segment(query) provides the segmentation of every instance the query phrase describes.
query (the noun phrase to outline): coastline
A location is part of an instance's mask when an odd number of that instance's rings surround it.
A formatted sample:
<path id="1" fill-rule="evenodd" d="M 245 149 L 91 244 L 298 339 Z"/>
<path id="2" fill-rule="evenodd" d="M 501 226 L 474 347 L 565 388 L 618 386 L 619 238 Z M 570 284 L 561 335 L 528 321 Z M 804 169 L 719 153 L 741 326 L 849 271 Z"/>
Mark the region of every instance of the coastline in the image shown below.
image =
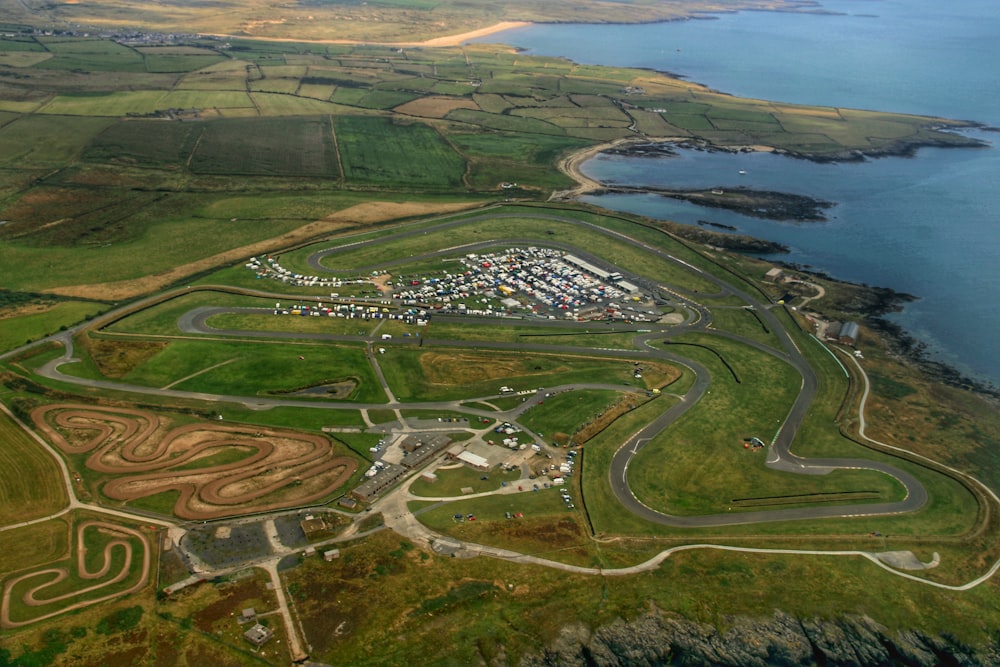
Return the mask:
<path id="1" fill-rule="evenodd" d="M 439 47 L 459 46 L 466 41 L 513 29 L 533 25 L 525 21 L 503 21 L 486 27 L 452 35 L 422 41 L 374 42 L 364 40 L 312 39 L 270 37 L 266 36 L 242 35 L 215 33 L 201 33 L 202 36 L 217 38 L 289 43 L 354 45 L 366 44 L 400 48 Z"/>
<path id="2" fill-rule="evenodd" d="M 454 35 L 436 38 L 420 42 L 408 44 L 410 46 L 436 47 L 457 46 L 468 40 L 476 39 L 512 29 L 526 27 L 532 25 L 532 22 L 522 21 L 503 21 L 490 26 Z"/>
<path id="3" fill-rule="evenodd" d="M 828 220 L 823 210 L 834 207 L 833 203 L 811 197 L 778 191 L 752 189 L 745 186 L 730 188 L 675 189 L 671 188 L 625 186 L 607 186 L 587 193 L 592 196 L 601 196 L 607 194 L 651 194 L 689 202 L 707 208 L 730 210 L 748 217 L 785 222 L 824 222 Z"/>
<path id="4" fill-rule="evenodd" d="M 585 162 L 601 153 L 613 150 L 622 150 L 629 146 L 644 143 L 679 143 L 689 138 L 683 137 L 666 137 L 660 138 L 640 137 L 627 137 L 595 145 L 571 153 L 560 159 L 556 165 L 558 170 L 578 183 L 575 187 L 565 190 L 553 192 L 549 199 L 551 201 L 571 199 L 607 188 L 604 183 L 588 177 L 581 172 L 580 166 Z"/>
<path id="5" fill-rule="evenodd" d="M 773 264 L 860 289 L 872 297 L 868 305 L 857 312 L 869 327 L 885 338 L 893 352 L 931 379 L 949 386 L 957 387 L 995 398 L 1000 398 L 1000 390 L 988 382 L 967 376 L 956 368 L 934 358 L 928 352 L 926 345 L 903 327 L 885 317 L 889 313 L 901 311 L 907 302 L 918 300 L 918 296 L 897 292 L 890 288 L 854 283 L 798 265 L 777 260 L 771 260 Z M 575 187 L 553 193 L 549 201 L 568 201 L 583 196 L 623 190 L 602 183 L 583 174 L 580 168 L 583 163 L 603 152 L 613 151 L 625 153 L 631 147 L 647 144 L 668 143 L 693 145 L 689 138 L 650 138 L 629 137 L 584 148 L 568 155 L 558 161 L 557 168 L 578 183 Z M 776 152 L 795 158 L 821 161 L 855 162 L 869 158 L 890 156 L 911 157 L 920 147 L 941 145 L 933 142 L 908 143 L 873 154 L 859 152 L 853 155 L 827 160 L 788 152 L 768 146 L 754 145 L 723 147 L 706 144 L 702 148 L 724 152 Z M 669 232 L 699 243 L 705 243 L 704 236 L 730 237 L 727 233 L 665 220 L 650 220 L 657 224 L 691 227 L 694 231 L 689 235 L 674 229 Z M 771 243 L 755 237 L 737 237 L 729 250 L 738 253 L 742 252 L 759 253 L 759 249 L 742 249 L 749 239 L 763 243 Z M 652 188 L 630 188 L 631 192 L 665 193 Z M 725 243 L 712 242 L 707 245 L 725 247 Z M 945 147 L 960 147 L 948 143 Z M 770 252 L 783 252 L 771 248 Z"/>

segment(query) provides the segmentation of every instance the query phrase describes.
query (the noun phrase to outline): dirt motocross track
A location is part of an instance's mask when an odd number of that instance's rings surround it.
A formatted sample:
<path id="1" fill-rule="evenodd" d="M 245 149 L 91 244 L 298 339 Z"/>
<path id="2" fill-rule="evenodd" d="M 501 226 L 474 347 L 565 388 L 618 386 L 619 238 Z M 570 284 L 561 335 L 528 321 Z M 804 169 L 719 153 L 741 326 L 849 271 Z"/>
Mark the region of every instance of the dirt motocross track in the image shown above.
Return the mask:
<path id="1" fill-rule="evenodd" d="M 70 564 L 33 571 L 10 580 L 6 583 L 0 605 L 0 628 L 17 628 L 70 611 L 87 607 L 141 590 L 148 583 L 152 556 L 149 541 L 139 530 L 107 522 L 89 520 L 78 523 L 74 547 L 75 565 Z M 94 562 L 88 567 L 88 551 L 85 542 L 85 531 L 102 531 L 108 540 L 102 549 L 100 558 L 89 557 Z M 11 600 L 17 587 L 21 603 L 27 607 L 45 607 L 49 611 L 24 619 L 12 619 Z M 70 577 L 71 568 L 78 579 L 92 584 L 61 594 L 50 593 L 47 589 L 58 590 L 61 582 Z M 137 565 L 141 568 L 134 583 L 123 588 L 118 585 L 127 580 Z M 118 548 L 122 553 L 122 561 L 116 564 L 112 554 Z M 133 541 L 142 545 L 141 554 L 134 554 Z M 23 581 L 37 581 L 31 587 L 21 586 Z M 103 589 L 108 590 L 106 594 L 93 596 Z"/>
<path id="2" fill-rule="evenodd" d="M 87 454 L 86 467 L 100 474 L 115 476 L 100 489 L 107 498 L 126 501 L 171 491 L 180 493 L 173 510 L 180 519 L 203 520 L 305 504 L 328 496 L 348 481 L 359 465 L 353 458 L 335 455 L 332 442 L 324 436 L 262 427 L 200 423 L 172 427 L 151 412 L 122 408 L 61 404 L 37 407 L 30 416 L 42 435 L 66 454 Z M 197 461 L 235 451 L 245 454 L 237 461 L 200 467 Z"/>

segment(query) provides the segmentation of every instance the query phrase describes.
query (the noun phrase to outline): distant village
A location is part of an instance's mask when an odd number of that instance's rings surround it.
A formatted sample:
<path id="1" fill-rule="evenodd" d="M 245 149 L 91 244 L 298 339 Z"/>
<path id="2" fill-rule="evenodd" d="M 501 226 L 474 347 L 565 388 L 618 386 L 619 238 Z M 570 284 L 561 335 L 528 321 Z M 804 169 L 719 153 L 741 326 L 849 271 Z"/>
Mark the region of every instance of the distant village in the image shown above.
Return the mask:
<path id="1" fill-rule="evenodd" d="M 214 39 L 193 33 L 162 33 L 137 30 L 109 31 L 82 28 L 50 29 L 32 28 L 27 26 L 17 31 L 8 31 L 0 33 L 0 37 L 9 38 L 32 36 L 80 38 L 85 39 L 90 38 L 111 40 L 129 46 L 171 46 L 187 44 L 197 40 Z"/>

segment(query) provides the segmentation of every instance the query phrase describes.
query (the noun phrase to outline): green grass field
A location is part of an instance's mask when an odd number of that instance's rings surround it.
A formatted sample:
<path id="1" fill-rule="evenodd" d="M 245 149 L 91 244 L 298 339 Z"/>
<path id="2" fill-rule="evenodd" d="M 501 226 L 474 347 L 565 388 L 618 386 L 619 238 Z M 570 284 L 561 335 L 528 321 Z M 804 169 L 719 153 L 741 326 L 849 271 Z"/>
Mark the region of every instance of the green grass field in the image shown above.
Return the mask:
<path id="1" fill-rule="evenodd" d="M 346 180 L 359 185 L 389 186 L 402 188 L 417 187 L 440 189 L 461 187 L 461 178 L 464 171 L 463 161 L 434 130 L 420 124 L 403 124 L 381 118 L 367 117 L 336 117 L 334 125 Z"/>
<path id="2" fill-rule="evenodd" d="M 531 486 L 524 486 L 524 492 L 478 498 L 458 499 L 418 514 L 420 521 L 434 530 L 463 540 L 499 546 L 532 555 L 581 566 L 599 566 L 601 562 L 599 547 L 589 540 L 579 504 L 573 509 L 568 508 L 555 488 L 544 489 L 539 483 L 539 491 L 533 491 Z M 476 521 L 454 519 L 457 514 L 476 516 Z M 522 513 L 522 517 L 507 519 L 505 512 Z M 571 488 L 571 495 L 577 494 Z"/>
<path id="3" fill-rule="evenodd" d="M 70 241 L 82 233 L 93 238 L 88 229 L 64 229 L 63 247 L 37 247 L 16 241 L 0 241 L 0 251 L 11 260 L 0 265 L 0 281 L 11 289 L 44 289 L 77 284 L 83 281 L 89 284 L 142 277 L 179 266 L 232 248 L 234 244 L 269 239 L 301 226 L 301 221 L 268 219 L 260 220 L 205 219 L 169 211 L 171 204 L 185 204 L 168 198 L 154 207 L 133 213 L 134 228 L 117 220 L 118 226 L 92 233 L 116 237 L 119 233 L 131 236 L 121 242 L 96 240 L 85 246 L 69 246 Z M 162 217 L 157 216 L 157 208 L 166 214 Z"/>
<path id="4" fill-rule="evenodd" d="M 281 175 L 314 176 L 337 179 L 340 175 L 335 148 L 328 117 L 268 119 L 231 119 L 208 124 L 191 161 L 191 169 L 197 173 L 212 174 Z"/>
<path id="5" fill-rule="evenodd" d="M 161 351 L 141 363 L 122 378 L 128 382 L 149 387 L 167 387 L 179 390 L 245 396 L 281 396 L 310 387 L 339 382 L 348 382 L 355 386 L 348 399 L 357 402 L 384 402 L 385 398 L 361 347 L 350 347 L 308 342 L 258 342 L 177 340 L 170 343 Z M 66 367 L 67 371 L 89 377 L 99 373 L 93 366 L 76 364 Z"/>
<path id="6" fill-rule="evenodd" d="M 16 424 L 6 413 L 0 412 L 0 508 L 0 526 L 39 518 L 55 513 L 67 505 L 68 499 L 63 476 L 55 460 L 39 443 Z"/>
<path id="7" fill-rule="evenodd" d="M 362 320 L 322 316 L 318 317 L 303 317 L 291 315 L 287 316 L 282 315 L 278 316 L 269 313 L 262 315 L 227 314 L 214 316 L 208 319 L 206 323 L 213 328 L 246 331 L 283 332 L 294 332 L 339 335 L 369 335 L 382 320 Z"/>
<path id="8" fill-rule="evenodd" d="M 64 301 L 59 302 L 40 312 L 23 315 L 14 318 L 0 319 L 0 351 L 6 351 L 24 345 L 26 341 L 34 341 L 57 332 L 62 328 L 74 325 L 106 309 L 103 305 L 91 302 Z"/>
<path id="9" fill-rule="evenodd" d="M 672 426 L 643 449 L 630 467 L 630 482 L 635 493 L 645 503 L 669 513 L 692 514 L 724 512 L 733 498 L 811 493 L 810 489 L 839 490 L 855 486 L 834 481 L 835 473 L 820 479 L 776 473 L 764 467 L 764 453 L 743 449 L 743 439 L 755 436 L 769 443 L 784 419 L 799 388 L 800 378 L 791 367 L 765 354 L 723 339 L 703 336 L 684 336 L 679 339 L 706 345 L 722 354 L 742 380 L 738 385 L 714 355 L 699 348 L 686 348 L 683 353 L 706 365 L 715 378 L 711 392 Z M 880 475 L 868 474 L 871 480 L 857 488 L 875 489 L 892 497 L 895 487 Z"/>
<path id="10" fill-rule="evenodd" d="M 551 436 L 557 433 L 572 435 L 585 424 L 594 418 L 618 399 L 625 395 L 625 392 L 586 390 L 561 393 L 546 399 L 544 403 L 529 410 L 519 421 L 536 433 L 542 433 Z"/>
<path id="11" fill-rule="evenodd" d="M 181 333 L 176 321 L 185 313 L 199 307 L 273 307 L 275 301 L 271 299 L 256 298 L 230 294 L 213 290 L 193 291 L 136 312 L 114 322 L 106 327 L 109 332 L 118 333 L 161 335 L 177 335 Z"/>
<path id="12" fill-rule="evenodd" d="M 601 382 L 635 386 L 632 374 L 632 362 L 625 360 L 604 360 L 586 356 L 577 357 L 541 352 L 476 351 L 460 349 L 436 348 L 416 350 L 387 346 L 388 352 L 379 358 L 379 363 L 393 392 L 399 400 L 453 400 L 498 394 L 500 385 L 509 385 L 518 388 L 532 388 L 564 384 L 593 382 L 598 377 Z"/>
<path id="13" fill-rule="evenodd" d="M 481 493 L 500 489 L 502 482 L 513 483 L 520 477 L 520 470 L 516 469 L 507 473 L 497 470 L 493 470 L 487 473 L 481 472 L 462 465 L 458 467 L 446 468 L 438 468 L 435 472 L 438 481 L 430 482 L 423 479 L 419 479 L 411 485 L 410 490 L 415 495 L 433 498 L 438 497 L 455 497 L 463 495 L 462 488 L 472 488 L 474 493 Z"/>
<path id="14" fill-rule="evenodd" d="M 64 558 L 67 552 L 69 531 L 65 517 L 63 517 L 4 532 L 5 548 L 0 551 L 0 577 L 5 577 L 10 573 L 47 564 Z"/>

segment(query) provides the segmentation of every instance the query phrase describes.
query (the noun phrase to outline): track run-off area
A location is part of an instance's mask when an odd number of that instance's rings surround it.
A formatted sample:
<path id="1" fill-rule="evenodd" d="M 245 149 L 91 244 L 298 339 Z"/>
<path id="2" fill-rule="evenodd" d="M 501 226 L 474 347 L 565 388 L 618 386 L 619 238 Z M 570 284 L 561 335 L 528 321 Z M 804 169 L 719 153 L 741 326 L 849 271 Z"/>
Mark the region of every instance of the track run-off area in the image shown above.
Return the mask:
<path id="1" fill-rule="evenodd" d="M 806 458 L 792 451 L 819 390 L 817 375 L 799 345 L 826 345 L 813 337 L 793 337 L 775 311 L 784 307 L 628 234 L 551 213 L 531 213 L 541 229 L 544 223 L 572 224 L 638 250 L 714 286 L 714 294 L 662 282 L 610 263 L 587 248 L 539 237 L 497 237 L 349 269 L 358 275 L 498 248 L 528 245 L 558 249 L 620 273 L 648 293 L 668 295 L 679 316 L 675 322 L 617 328 L 632 337 L 634 350 L 547 343 L 544 336 L 524 337 L 516 342 L 450 339 L 431 336 L 392 339 L 392 347 L 452 350 L 464 348 L 500 352 L 540 352 L 616 360 L 644 360 L 664 362 L 690 371 L 694 379 L 678 398 L 619 445 L 607 470 L 586 472 L 605 475 L 615 498 L 626 510 L 648 522 L 679 528 L 704 528 L 837 518 L 899 515 L 924 509 L 930 500 L 926 488 L 914 475 L 891 463 L 861 458 Z M 89 471 L 107 477 L 101 492 L 112 500 L 125 502 L 167 492 L 177 493 L 172 514 L 182 521 L 202 521 L 308 506 L 340 492 L 359 467 L 355 458 L 338 455 L 327 436 L 269 427 L 202 422 L 180 425 L 168 423 L 149 410 L 65 402 L 41 405 L 31 412 L 31 427 L 60 455 L 82 457 Z M 793 507 L 694 515 L 670 514 L 652 506 L 635 493 L 629 477 L 637 456 L 705 398 L 717 380 L 705 365 L 683 354 L 685 346 L 670 341 L 693 331 L 749 347 L 795 369 L 801 385 L 765 450 L 767 468 L 795 475 L 826 475 L 837 470 L 868 470 L 893 478 L 905 491 L 896 502 L 803 504 Z M 483 405 L 499 396 L 468 396 L 458 400 L 396 401 L 373 350 L 381 343 L 378 333 L 356 334 L 220 329 L 209 324 L 218 315 L 273 315 L 269 307 L 195 306 L 178 318 L 175 339 L 325 341 L 361 345 L 388 401 L 366 403 L 266 395 L 211 394 L 175 388 L 180 381 L 159 387 L 73 375 L 64 368 L 75 362 L 74 337 L 85 330 L 100 331 L 128 316 L 190 294 L 205 292 L 303 302 L 331 300 L 274 290 L 213 285 L 177 288 L 114 310 L 46 340 L 61 343 L 64 353 L 36 369 L 37 375 L 62 384 L 128 396 L 243 405 L 254 410 L 297 408 L 362 411 L 366 419 L 368 411 L 446 411 L 477 419 L 505 419 L 534 436 L 517 418 L 543 402 L 547 394 L 597 388 L 622 390 L 621 384 L 573 382 L 528 393 L 518 406 L 498 412 Z M 148 583 L 152 548 L 143 532 L 111 521 L 81 520 L 75 524 L 74 562 L 18 574 L 4 582 L 0 624 L 13 628 L 139 590 Z M 462 547 L 483 555 L 589 574 L 625 575 L 654 569 L 676 552 L 697 549 L 866 558 L 895 575 L 941 588 L 963 590 L 979 585 L 1000 569 L 1000 560 L 978 578 L 960 585 L 941 584 L 899 570 L 879 554 L 855 550 L 761 549 L 708 543 L 693 538 L 690 544 L 674 546 L 641 563 L 624 568 L 585 568 L 529 554 L 469 543 Z M 486 221 L 525 218 L 525 213 L 486 212 L 367 239 L 350 240 L 312 252 L 307 264 L 318 273 L 327 272 L 339 254 Z M 386 526 L 413 539 L 432 543 L 441 537 L 407 511 L 408 481 L 370 504 L 386 516 Z M 705 303 L 720 300 L 751 312 L 776 341 L 775 346 L 713 327 L 713 308 Z M 857 405 L 858 439 L 880 453 L 892 453 L 893 447 L 867 438 L 864 434 L 868 379 L 859 361 L 850 354 L 827 348 L 851 382 L 861 382 Z M 908 452 L 905 459 L 956 478 L 988 503 L 1000 503 L 993 491 L 966 474 Z M 523 320 L 517 326 L 579 331 L 595 325 L 571 321 Z M 436 314 L 435 321 L 470 323 L 488 329 L 496 319 Z M 73 507 L 103 512 L 101 505 L 79 502 L 65 464 L 61 462 Z M 88 569 L 87 549 L 104 549 L 103 566 Z M 242 455 L 200 468 L 198 462 L 237 450 Z M 65 580 L 76 578 L 82 585 L 66 591 Z M 130 508 L 116 505 L 115 515 L 129 516 Z M 20 616 L 12 616 L 12 599 L 16 598 Z M 135 514 L 135 522 L 150 522 L 146 514 Z M 516 493 L 511 486 L 497 493 Z"/>

